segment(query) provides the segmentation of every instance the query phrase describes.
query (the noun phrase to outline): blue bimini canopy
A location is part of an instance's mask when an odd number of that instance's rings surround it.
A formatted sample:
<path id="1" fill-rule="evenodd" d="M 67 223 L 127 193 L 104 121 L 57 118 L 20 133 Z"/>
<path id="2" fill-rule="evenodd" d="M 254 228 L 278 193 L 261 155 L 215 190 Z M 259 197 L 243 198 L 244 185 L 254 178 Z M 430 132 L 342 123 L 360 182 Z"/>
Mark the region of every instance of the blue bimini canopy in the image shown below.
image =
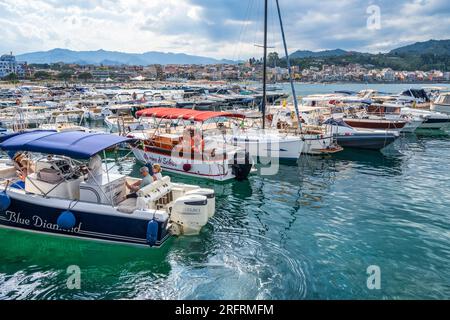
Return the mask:
<path id="1" fill-rule="evenodd" d="M 59 132 L 42 130 L 32 131 L 7 135 L 0 138 L 0 149 L 9 152 L 25 151 L 63 155 L 74 158 L 83 159 L 88 159 L 99 152 L 117 144 L 133 141 L 133 139 L 110 134 L 100 133 L 88 133 L 76 131 Z"/>

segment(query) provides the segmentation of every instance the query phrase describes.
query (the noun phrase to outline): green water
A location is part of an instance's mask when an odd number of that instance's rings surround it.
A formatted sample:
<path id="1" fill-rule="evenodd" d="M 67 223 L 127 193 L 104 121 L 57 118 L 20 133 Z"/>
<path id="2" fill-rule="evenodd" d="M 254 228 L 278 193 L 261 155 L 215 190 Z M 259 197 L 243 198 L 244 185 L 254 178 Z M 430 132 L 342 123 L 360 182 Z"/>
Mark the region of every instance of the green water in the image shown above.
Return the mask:
<path id="1" fill-rule="evenodd" d="M 293 299 L 450 299 L 450 173 L 450 137 L 447 133 L 411 135 L 400 139 L 381 153 L 377 152 L 348 150 L 328 158 L 303 157 L 298 165 L 281 165 L 278 175 L 265 177 L 254 175 L 247 181 L 216 184 L 202 180 L 176 179 L 215 188 L 217 196 L 217 212 L 199 236 L 172 238 L 162 249 L 147 249 L 38 235 L 0 229 L 0 299 Z M 75 264 L 81 269 L 81 289 L 67 289 L 67 267 Z M 381 289 L 371 290 L 367 286 L 367 268 L 375 264 L 381 269 Z M 118 163 L 117 171 L 136 174 L 139 167 L 131 157 Z"/>

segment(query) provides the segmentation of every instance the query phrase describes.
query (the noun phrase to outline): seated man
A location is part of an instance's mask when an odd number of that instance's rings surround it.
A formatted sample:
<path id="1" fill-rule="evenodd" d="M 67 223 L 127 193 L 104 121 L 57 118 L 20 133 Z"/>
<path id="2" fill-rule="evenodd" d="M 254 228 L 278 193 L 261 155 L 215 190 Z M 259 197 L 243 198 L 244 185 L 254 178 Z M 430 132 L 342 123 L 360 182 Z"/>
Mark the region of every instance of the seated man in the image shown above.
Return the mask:
<path id="1" fill-rule="evenodd" d="M 140 168 L 140 172 L 142 176 L 143 177 L 141 181 L 138 181 L 131 185 L 127 182 L 126 183 L 127 188 L 133 192 L 127 195 L 127 198 L 134 198 L 138 197 L 136 192 L 142 188 L 152 183 L 153 181 L 152 177 L 149 173 L 149 168 L 145 166 Z"/>

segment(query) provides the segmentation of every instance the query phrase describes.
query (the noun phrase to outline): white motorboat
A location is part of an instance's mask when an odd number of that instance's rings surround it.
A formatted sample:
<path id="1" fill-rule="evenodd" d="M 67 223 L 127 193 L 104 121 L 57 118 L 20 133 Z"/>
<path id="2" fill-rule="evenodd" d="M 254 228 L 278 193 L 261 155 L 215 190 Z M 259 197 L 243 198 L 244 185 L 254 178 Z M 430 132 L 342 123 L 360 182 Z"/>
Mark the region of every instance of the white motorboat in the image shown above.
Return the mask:
<path id="1" fill-rule="evenodd" d="M 114 105 L 104 109 L 102 112 L 105 114 L 111 112 L 113 113 L 104 117 L 104 121 L 110 131 L 111 132 L 115 132 L 124 133 L 129 132 L 135 130 L 140 130 L 148 128 L 145 122 L 141 123 L 141 121 L 133 116 L 133 112 L 137 106 L 133 105 Z"/>
<path id="2" fill-rule="evenodd" d="M 409 114 L 413 115 L 413 116 L 422 118 L 423 121 L 417 129 L 434 130 L 444 130 L 450 126 L 450 115 L 443 113 L 425 110 L 406 107 L 402 107 L 402 113 Z"/>
<path id="3" fill-rule="evenodd" d="M 431 104 L 430 108 L 432 111 L 439 112 L 447 114 L 450 114 L 450 92 L 444 92 L 439 95 L 436 99 L 437 100 L 432 101 Z"/>
<path id="4" fill-rule="evenodd" d="M 275 129 L 280 133 L 288 133 L 300 137 L 304 143 L 302 151 L 303 154 L 318 155 L 334 153 L 344 150 L 337 145 L 332 133 L 327 130 L 327 128 L 321 125 L 320 120 L 323 116 L 321 112 L 329 112 L 328 108 L 315 108 L 300 106 L 299 111 L 301 114 L 301 125 L 299 125 L 293 106 L 289 105 L 281 107 L 276 107 L 272 106 L 270 109 L 271 127 Z"/>
<path id="5" fill-rule="evenodd" d="M 282 161 L 297 161 L 304 149 L 305 143 L 303 139 L 299 136 L 286 133 L 280 133 L 279 130 L 255 128 L 242 129 L 236 125 L 233 131 L 224 135 L 225 142 L 241 147 L 250 152 L 250 154 L 254 159 L 261 158 L 277 158 Z"/>
<path id="6" fill-rule="evenodd" d="M 374 130 L 362 129 L 358 130 L 350 126 L 341 119 L 328 118 L 324 123 L 326 125 L 330 127 L 329 131 L 332 132 L 339 145 L 345 148 L 352 148 L 363 149 L 380 150 L 392 143 L 399 137 L 399 133 L 394 131 L 380 130 Z"/>
<path id="7" fill-rule="evenodd" d="M 98 154 L 117 144 L 132 143 L 134 140 L 116 135 L 97 133 L 41 131 L 30 131 L 1 138 L 0 149 L 8 153 L 27 152 L 28 160 L 33 163 L 34 172 L 28 172 L 24 181 L 16 179 L 3 180 L 0 195 L 0 227 L 88 240 L 104 241 L 117 243 L 159 247 L 172 235 L 197 235 L 215 211 L 215 199 L 213 190 L 191 185 L 173 183 L 169 177 L 165 177 L 141 188 L 131 197 L 125 185 L 135 183 L 137 179 L 109 172 L 108 165 L 102 166 L 102 159 Z"/>

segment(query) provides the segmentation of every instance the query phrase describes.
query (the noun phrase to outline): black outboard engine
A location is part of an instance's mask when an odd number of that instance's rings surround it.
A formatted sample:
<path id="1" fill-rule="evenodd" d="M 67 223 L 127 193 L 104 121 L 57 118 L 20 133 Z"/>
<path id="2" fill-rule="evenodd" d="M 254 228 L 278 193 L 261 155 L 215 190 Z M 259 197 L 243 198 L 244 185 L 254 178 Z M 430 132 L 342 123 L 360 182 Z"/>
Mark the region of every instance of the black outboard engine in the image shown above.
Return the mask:
<path id="1" fill-rule="evenodd" d="M 234 162 L 232 166 L 232 171 L 234 175 L 236 180 L 240 181 L 245 180 L 248 176 L 251 170 L 253 165 L 250 159 L 250 155 L 249 152 L 240 152 L 240 151 L 234 154 Z"/>

